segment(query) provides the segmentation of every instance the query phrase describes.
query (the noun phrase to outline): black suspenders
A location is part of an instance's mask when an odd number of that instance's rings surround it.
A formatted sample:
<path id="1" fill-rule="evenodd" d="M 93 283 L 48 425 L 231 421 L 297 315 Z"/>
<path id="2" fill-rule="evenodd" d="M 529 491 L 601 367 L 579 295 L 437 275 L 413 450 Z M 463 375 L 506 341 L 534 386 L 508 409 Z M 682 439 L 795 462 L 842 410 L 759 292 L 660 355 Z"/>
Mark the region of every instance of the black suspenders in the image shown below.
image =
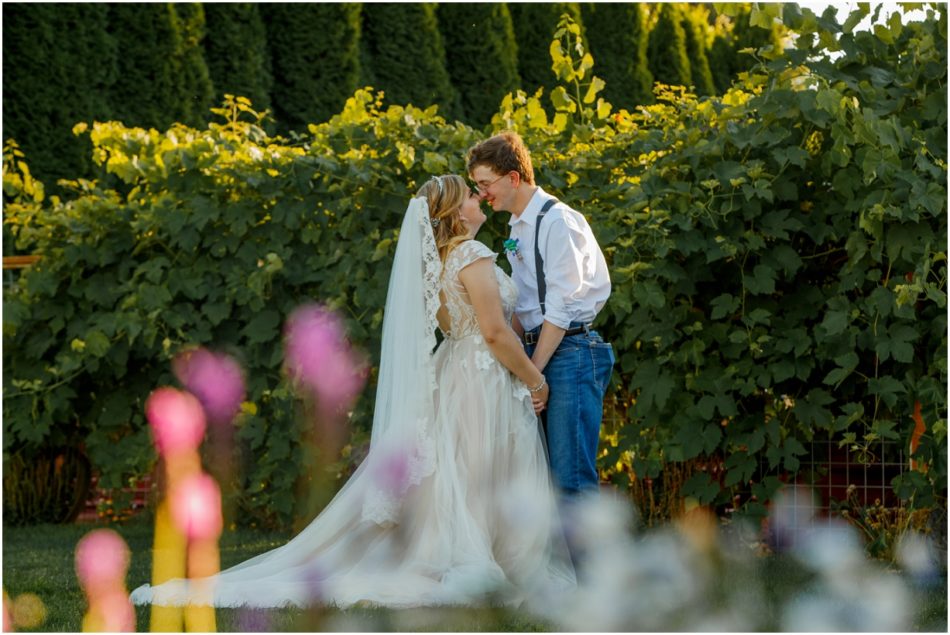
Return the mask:
<path id="1" fill-rule="evenodd" d="M 544 278 L 543 263 L 539 248 L 540 225 L 543 218 L 550 209 L 557 201 L 554 197 L 545 202 L 538 214 L 535 227 L 535 233 L 534 250 L 538 292 L 542 315 L 545 315 L 545 308 L 546 286 Z"/>

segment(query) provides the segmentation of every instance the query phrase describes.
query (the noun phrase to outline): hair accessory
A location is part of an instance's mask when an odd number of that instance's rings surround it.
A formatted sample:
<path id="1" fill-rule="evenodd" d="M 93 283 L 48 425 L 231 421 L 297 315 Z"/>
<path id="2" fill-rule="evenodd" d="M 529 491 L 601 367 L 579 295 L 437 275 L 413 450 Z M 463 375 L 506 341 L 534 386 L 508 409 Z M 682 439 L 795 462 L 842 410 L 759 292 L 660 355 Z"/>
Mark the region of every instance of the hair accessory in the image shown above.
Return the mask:
<path id="1" fill-rule="evenodd" d="M 435 176 L 433 177 L 437 183 L 439 190 L 439 194 L 442 195 L 443 193 L 443 184 L 441 178 L 441 176 Z"/>
<path id="2" fill-rule="evenodd" d="M 430 222 L 433 228 L 438 227 L 442 219 L 436 218 L 432 219 L 430 219 Z"/>

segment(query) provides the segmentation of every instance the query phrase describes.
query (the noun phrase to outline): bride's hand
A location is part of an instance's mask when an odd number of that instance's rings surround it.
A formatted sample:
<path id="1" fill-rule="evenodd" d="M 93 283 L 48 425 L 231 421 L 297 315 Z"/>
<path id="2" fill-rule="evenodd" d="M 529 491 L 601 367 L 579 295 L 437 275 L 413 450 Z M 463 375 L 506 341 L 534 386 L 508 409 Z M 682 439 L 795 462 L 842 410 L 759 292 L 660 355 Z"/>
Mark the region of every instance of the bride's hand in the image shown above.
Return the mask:
<path id="1" fill-rule="evenodd" d="M 536 414 L 540 414 L 545 408 L 549 397 L 550 389 L 546 382 L 541 390 L 536 393 L 532 393 L 532 404 Z"/>

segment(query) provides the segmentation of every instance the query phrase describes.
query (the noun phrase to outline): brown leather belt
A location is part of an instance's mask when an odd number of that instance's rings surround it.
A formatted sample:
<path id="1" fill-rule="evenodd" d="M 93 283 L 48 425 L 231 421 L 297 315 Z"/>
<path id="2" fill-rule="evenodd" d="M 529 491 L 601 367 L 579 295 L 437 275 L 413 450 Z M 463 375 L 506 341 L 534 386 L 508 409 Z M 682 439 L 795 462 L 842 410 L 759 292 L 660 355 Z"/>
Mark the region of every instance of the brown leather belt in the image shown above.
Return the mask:
<path id="1" fill-rule="evenodd" d="M 536 331 L 531 331 L 524 333 L 523 340 L 526 345 L 536 344 L 538 342 L 540 335 L 540 330 Z M 590 330 L 590 325 L 570 328 L 565 331 L 564 336 L 570 336 L 588 333 Z"/>

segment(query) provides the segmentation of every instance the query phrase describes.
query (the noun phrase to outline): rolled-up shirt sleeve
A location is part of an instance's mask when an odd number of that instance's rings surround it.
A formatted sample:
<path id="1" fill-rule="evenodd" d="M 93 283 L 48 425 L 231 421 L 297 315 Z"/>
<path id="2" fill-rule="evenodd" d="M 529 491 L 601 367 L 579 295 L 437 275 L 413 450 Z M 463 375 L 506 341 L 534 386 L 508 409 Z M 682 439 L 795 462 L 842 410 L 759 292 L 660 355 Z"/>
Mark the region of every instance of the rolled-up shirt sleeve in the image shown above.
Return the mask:
<path id="1" fill-rule="evenodd" d="M 546 307 L 544 319 L 561 328 L 568 329 L 571 322 L 590 320 L 593 316 L 586 316 L 582 305 L 585 295 L 585 268 L 590 267 L 591 263 L 586 262 L 585 250 L 586 238 L 580 227 L 572 227 L 573 219 L 558 217 L 552 218 L 545 234 L 543 257 L 546 289 L 545 303 Z"/>

